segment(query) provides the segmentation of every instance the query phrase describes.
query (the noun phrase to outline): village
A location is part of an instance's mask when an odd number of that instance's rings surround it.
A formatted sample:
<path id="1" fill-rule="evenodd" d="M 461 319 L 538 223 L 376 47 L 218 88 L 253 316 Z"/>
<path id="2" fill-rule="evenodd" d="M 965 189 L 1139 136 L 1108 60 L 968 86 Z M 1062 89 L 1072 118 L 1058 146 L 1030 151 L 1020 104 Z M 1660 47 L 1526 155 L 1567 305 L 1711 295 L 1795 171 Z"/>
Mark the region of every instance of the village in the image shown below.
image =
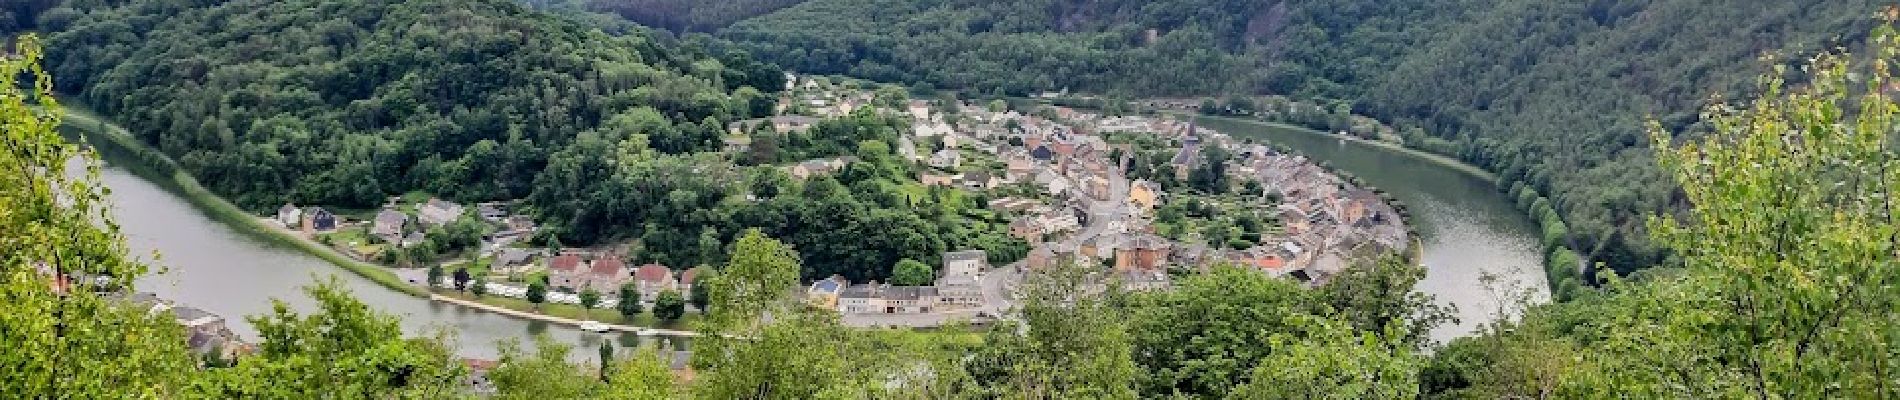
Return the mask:
<path id="1" fill-rule="evenodd" d="M 896 286 L 874 282 L 848 282 L 836 277 L 814 282 L 805 291 L 811 304 L 840 311 L 848 324 L 863 326 L 930 326 L 965 318 L 993 318 L 1009 309 L 1009 289 L 1024 271 L 1064 263 L 1104 266 L 1125 286 L 1139 290 L 1166 289 L 1175 275 L 1227 263 L 1318 286 L 1354 263 L 1407 250 L 1411 238 L 1400 211 L 1376 191 L 1356 185 L 1304 157 L 1246 142 L 1166 116 L 1107 116 L 1064 107 L 1045 107 L 1029 114 L 972 104 L 910 100 L 904 110 L 878 110 L 909 115 L 914 127 L 900 142 L 899 153 L 930 168 L 915 178 L 923 184 L 1000 195 L 987 203 L 991 209 L 1012 215 L 1009 233 L 1034 245 L 1026 259 L 992 269 L 979 249 L 944 253 L 935 286 Z M 1171 172 L 1183 179 L 1196 167 L 1203 149 L 1213 146 L 1241 157 L 1222 161 L 1225 173 L 1263 189 L 1255 203 L 1240 206 L 1263 210 L 1279 224 L 1243 247 L 1171 239 L 1155 234 L 1155 210 L 1192 195 L 1166 192 L 1158 182 L 1127 177 L 1136 148 L 1127 143 L 1110 143 L 1108 135 L 1145 135 L 1169 144 Z M 817 118 L 846 115 L 871 102 L 871 94 L 837 87 L 821 78 L 788 76 L 791 92 L 779 103 L 779 112 L 803 112 L 811 115 L 787 115 L 736 124 L 726 142 L 731 151 L 743 151 L 746 130 L 766 125 L 782 133 L 804 129 Z M 787 167 L 800 178 L 828 171 L 846 160 L 811 160 Z"/>
<path id="2" fill-rule="evenodd" d="M 825 79 L 787 74 L 788 91 L 775 107 L 777 116 L 730 123 L 722 149 L 735 156 L 747 151 L 756 132 L 786 134 L 805 131 L 820 121 L 864 111 L 909 117 L 912 128 L 898 140 L 895 153 L 923 167 L 915 179 L 920 184 L 983 194 L 989 210 L 1009 217 L 1008 234 L 1031 244 L 1025 258 L 996 266 L 982 249 L 953 249 L 940 255 L 932 285 L 906 286 L 832 278 L 816 280 L 801 290 L 812 305 L 839 311 L 847 324 L 857 326 L 935 326 L 956 321 L 981 322 L 1007 314 L 1011 290 L 1024 272 L 1065 262 L 1101 266 L 1129 289 L 1168 289 L 1174 276 L 1226 263 L 1318 286 L 1356 262 L 1405 251 L 1411 240 L 1400 209 L 1373 190 L 1358 185 L 1301 156 L 1199 127 L 1168 114 L 1110 116 L 1071 108 L 1039 105 L 1027 112 L 1009 109 L 1000 101 L 982 105 L 964 102 L 909 100 L 900 108 L 877 106 L 872 92 Z M 620 250 L 523 246 L 539 229 L 531 216 L 511 212 L 508 201 L 467 205 L 422 195 L 393 197 L 383 207 L 353 220 L 321 207 L 283 206 L 272 219 L 298 235 L 315 240 L 359 260 L 393 266 L 408 283 L 474 288 L 480 293 L 587 307 L 615 308 L 621 300 L 637 300 L 648 310 L 663 301 L 676 304 L 689 295 L 703 267 L 679 268 L 658 264 L 630 265 Z M 1205 228 L 1216 215 L 1181 217 L 1176 210 L 1212 204 L 1230 207 L 1211 214 L 1248 213 L 1238 236 L 1217 238 L 1188 227 Z M 800 181 L 838 171 L 856 160 L 845 156 L 789 162 L 779 168 Z M 1198 169 L 1217 167 L 1227 193 L 1205 193 L 1182 184 Z M 1166 152 L 1166 166 L 1146 177 L 1130 177 L 1143 152 Z M 424 272 L 424 265 L 447 265 L 449 272 Z"/>

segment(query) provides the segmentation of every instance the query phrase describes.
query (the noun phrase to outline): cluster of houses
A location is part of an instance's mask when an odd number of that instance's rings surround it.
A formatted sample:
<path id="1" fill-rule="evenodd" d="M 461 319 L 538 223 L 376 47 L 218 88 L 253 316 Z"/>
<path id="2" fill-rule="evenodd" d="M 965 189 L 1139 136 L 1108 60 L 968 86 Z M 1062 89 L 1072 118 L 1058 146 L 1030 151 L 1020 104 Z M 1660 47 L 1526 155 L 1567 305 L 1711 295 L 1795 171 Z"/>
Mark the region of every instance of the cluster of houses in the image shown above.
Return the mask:
<path id="1" fill-rule="evenodd" d="M 977 307 L 982 306 L 985 300 L 980 283 L 982 274 L 988 269 L 986 253 L 981 250 L 964 250 L 944 253 L 942 266 L 934 286 L 897 286 L 873 282 L 852 284 L 839 277 L 816 281 L 806 290 L 808 302 L 817 307 L 834 309 L 844 314 L 921 314 Z"/>
<path id="2" fill-rule="evenodd" d="M 1152 134 L 1182 144 L 1169 163 L 1182 179 L 1199 162 L 1204 146 L 1219 146 L 1243 156 L 1230 161 L 1227 171 L 1238 178 L 1259 180 L 1268 193 L 1283 200 L 1274 211 L 1285 225 L 1284 233 L 1265 235 L 1257 246 L 1244 250 L 1224 250 L 1193 243 L 1179 244 L 1150 234 L 1143 216 L 1159 206 L 1165 193 L 1155 183 L 1136 179 L 1122 196 L 1134 218 L 1100 231 L 1079 230 L 1067 240 L 1036 247 L 1026 262 L 1031 268 L 1061 262 L 1090 262 L 1113 259 L 1113 268 L 1136 287 L 1166 287 L 1165 276 L 1156 272 L 1169 265 L 1204 266 L 1223 261 L 1250 266 L 1271 274 L 1320 284 L 1348 266 L 1355 256 L 1403 251 L 1410 242 L 1398 211 L 1377 193 L 1351 184 L 1302 156 L 1278 153 L 1262 145 L 1244 145 L 1218 132 L 1202 129 L 1183 121 L 1142 116 L 1109 117 L 1057 107 L 1057 118 L 1078 128 L 1027 132 L 1023 141 L 1029 157 L 1009 159 L 1010 172 L 1034 173 L 1035 181 L 1053 194 L 1076 190 L 1091 198 L 1102 200 L 1094 183 L 1116 177 L 1095 171 L 1087 152 L 1094 142 L 1084 139 L 1070 155 L 1071 132 L 1126 133 Z M 1066 218 L 1031 211 L 1011 224 L 1011 233 L 1033 242 L 1075 229 Z M 1006 200 L 1001 207 L 1019 206 Z"/>
<path id="3" fill-rule="evenodd" d="M 788 73 L 785 77 L 788 91 L 793 95 L 780 98 L 775 108 L 776 114 L 805 113 L 825 118 L 832 118 L 848 115 L 860 108 L 870 106 L 874 97 L 868 92 L 845 90 L 836 82 L 831 82 L 822 77 L 804 76 Z"/>
<path id="4" fill-rule="evenodd" d="M 414 215 L 401 211 L 398 206 L 399 198 L 393 198 L 367 222 L 366 234 L 376 237 L 384 242 L 406 248 L 420 243 L 425 239 L 424 230 L 455 222 L 471 210 L 467 206 L 439 198 L 431 198 L 416 205 Z M 527 236 L 537 229 L 532 217 L 507 213 L 504 202 L 477 203 L 473 209 L 476 216 L 498 228 L 486 238 L 495 248 Z M 287 228 L 299 231 L 307 235 L 331 233 L 348 225 L 346 219 L 322 207 L 301 207 L 288 203 L 280 207 L 273 220 Z"/>
<path id="5" fill-rule="evenodd" d="M 289 229 L 298 230 L 308 235 L 333 232 L 338 229 L 342 220 L 335 214 L 329 210 L 319 207 L 302 208 L 292 204 L 285 204 L 278 211 L 274 220 Z"/>
<path id="6" fill-rule="evenodd" d="M 1083 213 L 1080 209 L 1072 207 L 1055 207 L 1038 205 L 1021 212 L 1021 216 L 1012 221 L 1009 225 L 1009 234 L 1030 243 L 1038 243 L 1047 238 L 1067 233 L 1077 232 L 1081 227 Z"/>
<path id="7" fill-rule="evenodd" d="M 1238 257 L 1274 274 L 1292 274 L 1297 278 L 1322 281 L 1344 269 L 1355 253 L 1385 254 L 1404 250 L 1409 244 L 1409 234 L 1398 211 L 1374 191 L 1356 186 L 1323 169 L 1303 156 L 1278 153 L 1261 145 L 1245 150 L 1246 157 L 1229 172 L 1256 176 L 1268 192 L 1283 199 L 1277 210 L 1285 227 L 1284 234 L 1263 238 L 1263 244 Z"/>
<path id="8" fill-rule="evenodd" d="M 783 168 L 790 175 L 801 180 L 833 173 L 856 161 L 856 157 L 848 156 L 818 159 L 802 161 Z"/>
<path id="9" fill-rule="evenodd" d="M 1397 212 L 1374 192 L 1356 187 L 1301 157 L 1275 153 L 1262 146 L 1245 146 L 1219 133 L 1167 116 L 1107 116 L 1058 106 L 1030 115 L 958 103 L 955 117 L 938 114 L 931 103 L 913 100 L 902 109 L 877 111 L 911 116 L 914 129 L 900 141 L 899 154 L 928 167 L 916 177 L 921 184 L 977 190 L 1030 187 L 1034 193 L 990 200 L 989 208 L 1010 215 L 1009 233 L 1034 245 L 1024 265 L 1033 268 L 1064 262 L 1105 263 L 1135 287 L 1164 288 L 1168 266 L 1206 266 L 1218 261 L 1250 265 L 1268 273 L 1321 283 L 1364 251 L 1387 252 L 1403 250 L 1409 239 Z M 1182 180 L 1202 159 L 1205 146 L 1218 146 L 1243 156 L 1229 161 L 1227 172 L 1243 179 L 1255 179 L 1284 202 L 1274 210 L 1286 226 L 1283 234 L 1264 235 L 1258 246 L 1244 250 L 1217 249 L 1194 243 L 1175 243 L 1154 234 L 1148 219 L 1167 195 L 1157 183 L 1123 177 L 1135 151 L 1126 144 L 1110 145 L 1103 135 L 1112 133 L 1152 135 L 1181 145 L 1169 163 Z M 901 313 L 943 308 L 944 285 L 911 288 L 823 281 L 809 289 L 815 293 L 834 293 L 840 300 L 835 307 L 850 314 L 877 311 Z M 781 106 L 794 106 L 818 117 L 841 115 L 871 103 L 868 93 L 839 89 L 815 79 L 787 76 L 795 94 L 782 100 Z M 812 160 L 785 167 L 800 178 L 835 170 L 843 160 Z M 810 117 L 775 117 L 736 126 L 742 131 L 767 123 L 790 130 L 811 124 Z M 917 143 L 943 142 L 941 149 L 917 150 Z M 1159 106 L 1193 107 L 1199 102 L 1167 101 Z"/>
<path id="10" fill-rule="evenodd" d="M 573 292 L 589 290 L 608 295 L 617 295 L 624 287 L 638 291 L 642 300 L 652 301 L 665 291 L 689 292 L 700 270 L 695 268 L 677 272 L 664 265 L 652 263 L 630 268 L 618 255 L 607 253 L 592 253 L 581 251 L 569 251 L 547 259 L 549 285 L 557 289 Z"/>
<path id="11" fill-rule="evenodd" d="M 466 210 L 463 205 L 437 198 L 431 198 L 416 206 L 416 220 L 422 229 L 410 224 L 411 216 L 397 209 L 393 200 L 374 216 L 370 234 L 381 238 L 388 243 L 394 243 L 406 248 L 420 243 L 424 238 L 423 230 L 448 224 L 460 218 Z"/>
<path id="12" fill-rule="evenodd" d="M 151 315 L 169 314 L 173 320 L 185 329 L 187 348 L 196 355 L 216 354 L 220 359 L 232 360 L 255 351 L 255 347 L 241 340 L 234 332 L 229 329 L 224 318 L 204 310 L 174 303 L 149 292 L 138 292 L 126 294 L 116 294 L 112 298 L 127 306 L 146 311 Z"/>
<path id="13" fill-rule="evenodd" d="M 117 305 L 145 311 L 151 315 L 170 314 L 172 320 L 185 329 L 187 348 L 195 355 L 217 354 L 220 359 L 231 360 L 239 356 L 253 353 L 256 347 L 241 340 L 227 325 L 223 317 L 198 308 L 180 305 L 149 292 L 132 292 L 106 288 L 112 287 L 109 277 L 79 273 L 61 273 L 45 262 L 34 262 L 33 273 L 46 281 L 52 293 L 63 298 L 74 291 L 91 290 Z"/>

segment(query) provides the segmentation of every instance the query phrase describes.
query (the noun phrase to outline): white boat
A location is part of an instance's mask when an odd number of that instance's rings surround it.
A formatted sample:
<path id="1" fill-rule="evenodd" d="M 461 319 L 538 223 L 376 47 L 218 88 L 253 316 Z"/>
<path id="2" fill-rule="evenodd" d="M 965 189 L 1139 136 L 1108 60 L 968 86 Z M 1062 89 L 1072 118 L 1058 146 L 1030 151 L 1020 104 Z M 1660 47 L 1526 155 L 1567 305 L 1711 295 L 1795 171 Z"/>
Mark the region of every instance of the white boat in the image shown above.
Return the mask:
<path id="1" fill-rule="evenodd" d="M 579 325 L 579 329 L 586 331 L 598 333 L 604 333 L 612 329 L 608 325 L 595 321 L 584 321 Z"/>

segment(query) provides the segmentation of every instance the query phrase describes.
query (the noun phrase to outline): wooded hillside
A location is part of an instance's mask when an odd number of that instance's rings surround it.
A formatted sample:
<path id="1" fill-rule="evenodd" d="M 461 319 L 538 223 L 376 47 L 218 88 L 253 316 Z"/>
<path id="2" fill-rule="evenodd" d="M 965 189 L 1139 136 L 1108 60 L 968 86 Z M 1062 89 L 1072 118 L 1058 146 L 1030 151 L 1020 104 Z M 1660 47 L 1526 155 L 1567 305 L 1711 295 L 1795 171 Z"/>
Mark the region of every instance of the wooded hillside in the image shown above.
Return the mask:
<path id="1" fill-rule="evenodd" d="M 62 91 L 75 94 L 172 156 L 208 186 L 247 207 L 260 208 L 290 201 L 347 206 L 375 206 L 386 196 L 419 189 L 467 201 L 524 198 L 549 156 L 616 115 L 644 112 L 663 117 L 643 131 L 662 152 L 680 153 L 713 146 L 725 122 L 755 115 L 753 104 L 782 84 L 779 71 L 738 56 L 712 55 L 638 34 L 616 36 L 531 11 L 514 2 L 495 0 L 234 1 L 207 7 L 155 0 L 88 6 L 73 2 L 47 14 L 77 15 L 51 35 L 48 63 Z"/>
<path id="2" fill-rule="evenodd" d="M 1347 103 L 1353 110 L 1452 144 L 1435 149 L 1501 173 L 1509 184 L 1520 181 L 1550 197 L 1582 251 L 1625 272 L 1663 260 L 1640 227 L 1645 216 L 1681 208 L 1681 200 L 1655 167 L 1638 121 L 1655 116 L 1672 129 L 1694 132 L 1698 109 L 1714 95 L 1747 99 L 1766 53 L 1797 61 L 1824 48 L 1862 44 L 1880 3 L 1866 0 L 1827 0 L 1814 2 L 1631 0 L 1501 2 L 1483 0 L 1254 2 L 1214 0 L 1128 1 L 814 0 L 732 24 L 718 34 L 765 59 L 796 71 L 845 74 L 924 87 L 965 89 L 986 93 L 1020 95 L 1064 89 L 1129 97 L 1279 93 L 1313 101 Z"/>

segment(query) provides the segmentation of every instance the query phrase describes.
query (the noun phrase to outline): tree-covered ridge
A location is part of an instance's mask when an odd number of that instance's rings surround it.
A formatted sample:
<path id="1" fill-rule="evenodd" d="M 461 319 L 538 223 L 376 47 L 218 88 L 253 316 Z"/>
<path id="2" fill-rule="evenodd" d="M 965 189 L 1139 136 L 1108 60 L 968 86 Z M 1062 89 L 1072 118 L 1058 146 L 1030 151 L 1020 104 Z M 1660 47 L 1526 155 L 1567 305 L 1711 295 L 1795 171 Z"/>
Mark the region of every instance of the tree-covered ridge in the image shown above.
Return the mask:
<path id="1" fill-rule="evenodd" d="M 1696 113 L 1710 97 L 1749 98 L 1756 95 L 1755 78 L 1767 64 L 1759 58 L 1770 53 L 1797 60 L 1835 45 L 1863 45 L 1881 2 L 1860 0 L 1725 3 L 1720 5 L 1697 1 L 1630 0 L 1590 2 L 1509 2 L 1485 10 L 1455 32 L 1415 52 L 1382 76 L 1368 78 L 1355 109 L 1401 126 L 1422 128 L 1420 133 L 1455 142 L 1456 156 L 1499 173 L 1506 188 L 1517 180 L 1546 194 L 1568 225 L 1580 253 L 1625 272 L 1663 262 L 1663 256 L 1647 238 L 1643 216 L 1680 208 L 1683 200 L 1655 164 L 1641 122 L 1652 117 L 1671 129 L 1690 130 L 1703 124 Z"/>
<path id="2" fill-rule="evenodd" d="M 1519 181 L 1549 197 L 1582 255 L 1626 272 L 1664 261 L 1664 255 L 1649 241 L 1640 216 L 1681 208 L 1682 198 L 1655 167 L 1639 122 L 1651 116 L 1678 130 L 1699 123 L 1696 112 L 1711 95 L 1748 97 L 1765 52 L 1795 57 L 1832 46 L 1862 44 L 1879 2 L 1864 0 L 1711 3 L 1691 0 L 1517 1 L 1451 0 L 1413 1 L 1305 1 L 1247 2 L 1212 0 L 1124 1 L 814 0 L 732 24 L 717 35 L 791 70 L 851 75 L 918 86 L 1018 95 L 1065 89 L 1131 97 L 1240 94 L 1272 94 L 1338 104 L 1397 126 L 1414 145 L 1461 158 L 1505 176 L 1504 189 Z"/>
<path id="3" fill-rule="evenodd" d="M 1428 385 L 1471 398 L 1526 397 L 1591 398 L 1892 398 L 1900 395 L 1900 370 L 1891 368 L 1900 357 L 1894 346 L 1900 334 L 1895 312 L 1900 296 L 1894 283 L 1900 268 L 1894 249 L 1900 230 L 1892 197 L 1900 182 L 1900 154 L 1891 146 L 1900 109 L 1892 96 L 1893 64 L 1900 51 L 1893 28 L 1881 27 L 1873 41 L 1874 62 L 1868 67 L 1849 67 L 1846 55 L 1815 58 L 1796 83 L 1781 78 L 1782 68 L 1764 82 L 1762 99 L 1710 109 L 1709 129 L 1696 139 L 1652 123 L 1648 132 L 1662 165 L 1695 206 L 1679 217 L 1655 217 L 1649 224 L 1657 239 L 1682 259 L 1683 268 L 1661 271 L 1655 278 L 1635 283 L 1612 279 L 1603 295 L 1533 309 L 1522 323 L 1501 325 L 1489 335 L 1455 341 L 1426 372 Z"/>
<path id="4" fill-rule="evenodd" d="M 1456 21 L 1481 2 L 1468 0 L 1413 2 L 1349 1 L 1289 1 L 1267 2 L 1219 0 L 1119 1 L 1044 0 L 1012 2 L 965 0 L 901 1 L 875 0 L 815 0 L 738 22 L 719 34 L 787 68 L 809 72 L 849 74 L 879 80 L 1016 95 L 1064 89 L 1136 96 L 1271 92 L 1348 99 L 1362 90 L 1361 82 L 1389 71 L 1415 48 L 1454 30 Z"/>
<path id="5" fill-rule="evenodd" d="M 807 0 L 727 0 L 715 1 L 693 0 L 574 0 L 586 8 L 613 13 L 644 26 L 679 32 L 710 32 L 745 19 L 765 14 L 801 3 Z"/>
<path id="6" fill-rule="evenodd" d="M 1221 50 L 1240 48 L 1236 34 L 1245 31 L 1247 19 L 1262 7 L 1254 2 L 1214 1 L 1174 2 L 1078 2 L 1058 0 L 1014 2 L 849 0 L 810 1 L 722 29 L 720 35 L 784 67 L 805 72 L 846 74 L 875 80 L 1019 95 L 1064 88 L 1101 92 L 1185 94 L 1232 90 L 1234 81 L 1169 77 L 1231 76 L 1249 65 L 1244 58 Z M 1145 33 L 1149 27 L 1159 29 L 1152 43 Z M 1224 41 L 1233 45 L 1210 46 Z"/>
<path id="7" fill-rule="evenodd" d="M 209 187 L 255 209 L 288 201 L 351 206 L 374 205 L 390 194 L 422 189 L 462 200 L 524 198 L 550 156 L 619 114 L 658 115 L 658 123 L 640 126 L 662 152 L 690 152 L 715 146 L 724 122 L 754 115 L 761 91 L 777 90 L 781 74 L 737 55 L 713 57 L 694 49 L 659 43 L 642 34 L 615 36 L 529 10 L 513 2 L 492 0 L 239 1 L 208 5 L 153 0 L 87 7 L 77 1 L 69 5 L 85 13 L 51 38 L 49 63 L 65 92 L 80 93 L 88 103 L 123 121 L 136 135 L 171 155 Z"/>

